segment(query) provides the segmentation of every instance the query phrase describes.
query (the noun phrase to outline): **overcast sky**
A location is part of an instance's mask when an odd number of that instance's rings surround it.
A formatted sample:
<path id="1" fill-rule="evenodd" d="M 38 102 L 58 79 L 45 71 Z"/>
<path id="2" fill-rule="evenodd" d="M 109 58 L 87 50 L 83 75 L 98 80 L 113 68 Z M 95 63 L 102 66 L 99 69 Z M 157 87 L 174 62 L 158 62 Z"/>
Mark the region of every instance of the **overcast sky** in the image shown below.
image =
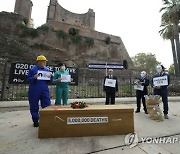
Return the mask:
<path id="1" fill-rule="evenodd" d="M 162 0 L 129 0 L 93 0 L 59 0 L 59 4 L 66 9 L 74 13 L 86 13 L 89 8 L 93 9 L 95 13 L 95 30 L 109 34 L 115 35 L 121 37 L 122 40 L 130 56 L 131 57 L 135 55 L 140 52 L 151 53 L 155 54 L 158 61 L 165 65 L 168 69 L 173 62 L 171 47 L 170 41 L 164 41 L 159 35 L 158 31 L 160 30 L 161 15 L 159 11 L 162 6 Z M 36 27 L 46 23 L 47 9 L 50 0 L 32 0 L 33 4 L 32 14 L 32 18 Z M 15 0 L 0 0 L 0 11 L 14 12 Z"/>

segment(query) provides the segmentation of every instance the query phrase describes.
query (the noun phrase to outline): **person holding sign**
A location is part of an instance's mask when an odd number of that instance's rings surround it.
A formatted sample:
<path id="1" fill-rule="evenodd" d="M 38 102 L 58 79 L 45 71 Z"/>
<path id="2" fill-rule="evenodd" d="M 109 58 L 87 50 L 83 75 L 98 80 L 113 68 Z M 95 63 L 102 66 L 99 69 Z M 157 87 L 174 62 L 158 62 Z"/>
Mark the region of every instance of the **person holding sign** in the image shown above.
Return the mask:
<path id="1" fill-rule="evenodd" d="M 105 105 L 109 105 L 110 101 L 111 98 L 111 104 L 115 104 L 115 93 L 118 92 L 118 84 L 117 77 L 113 75 L 113 71 L 114 70 L 110 69 L 108 71 L 108 77 L 107 75 L 104 79 L 104 84 L 103 89 L 106 93 L 106 100 Z"/>
<path id="2" fill-rule="evenodd" d="M 66 69 L 65 64 L 61 63 L 59 64 L 60 70 L 56 71 L 54 75 L 53 80 L 56 84 L 56 96 L 55 105 L 61 105 L 61 100 L 63 100 L 63 105 L 67 105 L 68 98 L 69 92 L 69 82 L 71 82 L 71 76 L 70 76 L 68 71 L 64 70 Z"/>
<path id="3" fill-rule="evenodd" d="M 135 113 L 139 113 L 140 112 L 141 104 L 141 100 L 142 98 L 143 108 L 144 106 L 144 111 L 147 115 L 148 114 L 146 106 L 145 97 L 143 96 L 148 94 L 147 86 L 149 85 L 149 81 L 146 76 L 146 72 L 144 71 L 142 71 L 140 75 L 141 76 L 137 78 L 135 82 L 134 88 L 136 91 L 136 96 L 137 108 L 135 112 Z"/>
<path id="4" fill-rule="evenodd" d="M 41 55 L 36 58 L 37 64 L 30 69 L 27 76 L 27 80 L 30 85 L 29 86 L 28 96 L 30 108 L 30 112 L 32 116 L 33 124 L 34 122 L 34 127 L 38 127 L 39 125 L 39 99 L 41 102 L 41 107 L 44 108 L 50 105 L 51 104 L 49 91 L 48 86 L 48 81 L 52 80 L 51 79 L 52 74 L 48 69 L 46 66 L 46 64 L 47 60 L 45 56 Z"/>
<path id="5" fill-rule="evenodd" d="M 170 78 L 169 74 L 165 73 L 165 69 L 163 65 L 158 65 L 156 68 L 157 72 L 152 78 L 151 83 L 152 88 L 153 86 L 154 91 L 154 95 L 159 95 L 162 97 L 164 117 L 166 119 L 170 118 L 168 116 L 168 109 L 169 111 L 168 102 L 168 92 L 167 87 L 169 86 L 170 82 Z"/>

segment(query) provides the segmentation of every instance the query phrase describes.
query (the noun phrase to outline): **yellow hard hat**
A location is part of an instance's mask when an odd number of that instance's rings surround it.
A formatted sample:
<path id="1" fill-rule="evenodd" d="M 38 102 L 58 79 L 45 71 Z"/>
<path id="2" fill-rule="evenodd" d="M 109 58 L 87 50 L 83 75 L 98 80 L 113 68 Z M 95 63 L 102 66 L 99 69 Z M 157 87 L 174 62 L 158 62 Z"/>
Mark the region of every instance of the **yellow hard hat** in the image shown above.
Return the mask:
<path id="1" fill-rule="evenodd" d="M 48 61 L 45 56 L 41 55 L 37 57 L 36 61 Z"/>

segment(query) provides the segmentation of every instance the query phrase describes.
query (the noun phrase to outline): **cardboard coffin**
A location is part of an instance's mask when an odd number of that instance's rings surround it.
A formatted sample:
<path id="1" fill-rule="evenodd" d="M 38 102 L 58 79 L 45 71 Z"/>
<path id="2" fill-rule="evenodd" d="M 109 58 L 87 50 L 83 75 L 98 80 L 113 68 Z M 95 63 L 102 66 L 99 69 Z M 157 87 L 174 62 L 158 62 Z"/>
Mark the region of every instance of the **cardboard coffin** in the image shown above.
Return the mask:
<path id="1" fill-rule="evenodd" d="M 134 132 L 134 114 L 133 116 L 134 109 L 129 107 L 125 105 L 89 105 L 89 106 L 83 109 L 74 109 L 69 106 L 50 106 L 41 110 L 40 111 L 40 117 L 38 137 L 41 138 L 45 138 L 66 137 L 71 137 L 90 136 L 94 136 L 117 135 L 126 135 L 126 134 Z"/>

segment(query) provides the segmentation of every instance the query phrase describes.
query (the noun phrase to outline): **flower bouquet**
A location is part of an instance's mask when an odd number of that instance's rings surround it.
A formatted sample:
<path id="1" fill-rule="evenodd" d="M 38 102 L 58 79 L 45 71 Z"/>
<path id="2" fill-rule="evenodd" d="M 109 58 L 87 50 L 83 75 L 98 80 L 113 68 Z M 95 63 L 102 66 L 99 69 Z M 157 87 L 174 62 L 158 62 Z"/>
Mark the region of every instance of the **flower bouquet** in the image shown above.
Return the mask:
<path id="1" fill-rule="evenodd" d="M 81 101 L 80 102 L 76 101 L 72 103 L 70 103 L 72 108 L 75 109 L 79 108 L 83 108 L 87 107 L 87 104 L 85 102 Z"/>

